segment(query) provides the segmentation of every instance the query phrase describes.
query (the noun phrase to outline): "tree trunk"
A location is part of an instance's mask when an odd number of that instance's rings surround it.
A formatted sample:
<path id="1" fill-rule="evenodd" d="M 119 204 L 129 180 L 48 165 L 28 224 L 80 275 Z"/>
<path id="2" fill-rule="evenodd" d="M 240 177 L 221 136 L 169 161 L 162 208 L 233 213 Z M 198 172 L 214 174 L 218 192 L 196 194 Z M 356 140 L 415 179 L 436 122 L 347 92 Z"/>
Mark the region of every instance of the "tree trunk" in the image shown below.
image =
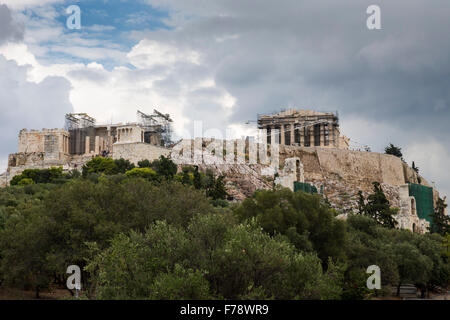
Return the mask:
<path id="1" fill-rule="evenodd" d="M 427 296 L 425 295 L 426 293 L 426 289 L 424 288 L 422 288 L 420 289 L 421 293 L 421 299 L 423 299 Z"/>
<path id="2" fill-rule="evenodd" d="M 35 290 L 36 296 L 35 294 L 36 299 L 40 299 L 39 290 L 39 286 L 36 286 L 36 292 Z"/>
<path id="3" fill-rule="evenodd" d="M 397 287 L 397 291 L 396 296 L 399 297 L 400 295 L 400 289 L 401 283 L 399 283 Z"/>

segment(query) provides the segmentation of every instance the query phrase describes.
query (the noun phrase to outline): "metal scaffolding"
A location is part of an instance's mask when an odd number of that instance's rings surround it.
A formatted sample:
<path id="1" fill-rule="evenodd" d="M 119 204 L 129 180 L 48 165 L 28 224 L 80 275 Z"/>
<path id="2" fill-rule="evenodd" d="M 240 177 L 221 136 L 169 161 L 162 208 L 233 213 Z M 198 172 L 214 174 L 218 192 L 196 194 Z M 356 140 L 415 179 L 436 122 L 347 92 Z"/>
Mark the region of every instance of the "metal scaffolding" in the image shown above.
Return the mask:
<path id="1" fill-rule="evenodd" d="M 75 113 L 73 114 L 66 114 L 65 119 L 65 129 L 70 133 L 69 142 L 69 154 L 84 154 L 86 149 L 86 137 L 94 134 L 94 128 L 96 120 L 85 113 Z"/>
<path id="2" fill-rule="evenodd" d="M 144 129 L 144 139 L 146 143 L 150 143 L 151 136 L 156 137 L 160 142 L 161 146 L 169 146 L 172 142 L 172 124 L 173 120 L 171 119 L 169 114 L 164 114 L 154 109 L 154 113 L 150 115 L 144 113 L 138 110 L 137 115 L 139 125 Z"/>
<path id="3" fill-rule="evenodd" d="M 72 114 L 66 114 L 65 119 L 65 129 L 68 131 L 76 129 L 80 129 L 94 126 L 96 122 L 96 120 L 85 113 L 74 113 Z"/>

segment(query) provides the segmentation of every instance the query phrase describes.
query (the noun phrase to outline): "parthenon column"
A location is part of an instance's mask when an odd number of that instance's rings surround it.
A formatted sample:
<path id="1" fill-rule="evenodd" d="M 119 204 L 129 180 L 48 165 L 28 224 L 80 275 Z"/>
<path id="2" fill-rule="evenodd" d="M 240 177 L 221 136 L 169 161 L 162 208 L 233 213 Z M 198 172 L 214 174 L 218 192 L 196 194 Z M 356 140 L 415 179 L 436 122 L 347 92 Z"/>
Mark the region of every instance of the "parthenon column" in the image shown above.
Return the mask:
<path id="1" fill-rule="evenodd" d="M 293 121 L 290 126 L 290 145 L 294 145 L 295 143 L 295 124 Z"/>
<path id="2" fill-rule="evenodd" d="M 284 124 L 282 124 L 280 125 L 281 139 L 280 144 L 283 145 L 285 145 L 285 131 Z"/>
<path id="3" fill-rule="evenodd" d="M 301 127 L 297 130 L 299 130 L 300 142 L 300 146 L 304 146 L 304 128 Z"/>
<path id="4" fill-rule="evenodd" d="M 88 136 L 86 136 L 85 145 L 85 154 L 89 154 L 90 152 L 90 137 Z"/>
<path id="5" fill-rule="evenodd" d="M 313 129 L 314 127 L 312 126 L 308 126 L 310 127 L 306 127 L 306 133 L 307 133 L 305 137 L 305 145 L 308 145 L 310 148 L 313 144 Z"/>
<path id="6" fill-rule="evenodd" d="M 271 142 L 271 128 L 270 126 L 266 126 L 264 129 L 266 130 L 266 140 L 267 144 L 271 144 L 272 140 Z"/>
<path id="7" fill-rule="evenodd" d="M 325 128 L 323 123 L 321 124 L 320 125 L 320 147 L 325 146 Z"/>
<path id="8" fill-rule="evenodd" d="M 100 152 L 100 138 L 101 137 L 97 136 L 95 138 L 95 154 L 99 154 Z"/>

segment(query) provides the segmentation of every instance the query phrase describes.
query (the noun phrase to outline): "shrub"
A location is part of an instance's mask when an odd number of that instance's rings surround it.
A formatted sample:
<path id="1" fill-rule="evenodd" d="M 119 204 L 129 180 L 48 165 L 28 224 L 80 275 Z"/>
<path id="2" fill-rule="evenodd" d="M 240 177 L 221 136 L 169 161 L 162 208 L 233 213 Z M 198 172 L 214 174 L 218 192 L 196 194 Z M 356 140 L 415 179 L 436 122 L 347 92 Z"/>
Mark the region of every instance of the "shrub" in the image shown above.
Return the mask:
<path id="1" fill-rule="evenodd" d="M 119 169 L 116 163 L 112 158 L 108 158 L 96 157 L 85 164 L 82 168 L 82 174 L 84 178 L 90 174 L 100 174 L 102 173 L 108 175 L 115 174 L 119 173 Z"/>
<path id="2" fill-rule="evenodd" d="M 134 177 L 143 178 L 149 180 L 155 180 L 157 176 L 156 172 L 150 168 L 134 168 L 129 171 L 125 172 L 126 176 L 130 177 Z"/>
<path id="3" fill-rule="evenodd" d="M 28 178 L 23 178 L 25 179 L 21 179 L 18 184 L 20 186 L 22 186 L 34 184 L 34 181 L 32 179 Z"/>
<path id="4" fill-rule="evenodd" d="M 18 185 L 24 179 L 28 179 L 22 183 L 30 184 L 28 180 L 32 180 L 34 184 L 45 183 L 52 183 L 57 180 L 63 178 L 63 171 L 62 167 L 53 167 L 49 169 L 27 169 L 23 171 L 21 175 L 16 175 L 10 182 L 11 185 Z"/>

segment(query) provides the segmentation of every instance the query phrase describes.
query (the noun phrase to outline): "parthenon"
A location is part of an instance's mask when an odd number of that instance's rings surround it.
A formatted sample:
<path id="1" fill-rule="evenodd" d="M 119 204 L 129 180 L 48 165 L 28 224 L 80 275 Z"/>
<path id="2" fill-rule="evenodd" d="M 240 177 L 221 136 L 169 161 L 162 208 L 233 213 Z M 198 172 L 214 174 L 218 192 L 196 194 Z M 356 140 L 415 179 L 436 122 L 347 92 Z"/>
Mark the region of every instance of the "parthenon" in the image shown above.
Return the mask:
<path id="1" fill-rule="evenodd" d="M 321 112 L 306 110 L 297 110 L 292 109 L 269 115 L 262 115 L 258 116 L 258 128 L 267 130 L 267 142 L 271 144 L 271 130 L 278 130 L 279 134 L 279 144 L 286 145 L 308 147 L 319 147 L 345 149 L 349 149 L 349 139 L 340 134 L 339 123 L 339 118 L 337 113 L 327 112 Z"/>

